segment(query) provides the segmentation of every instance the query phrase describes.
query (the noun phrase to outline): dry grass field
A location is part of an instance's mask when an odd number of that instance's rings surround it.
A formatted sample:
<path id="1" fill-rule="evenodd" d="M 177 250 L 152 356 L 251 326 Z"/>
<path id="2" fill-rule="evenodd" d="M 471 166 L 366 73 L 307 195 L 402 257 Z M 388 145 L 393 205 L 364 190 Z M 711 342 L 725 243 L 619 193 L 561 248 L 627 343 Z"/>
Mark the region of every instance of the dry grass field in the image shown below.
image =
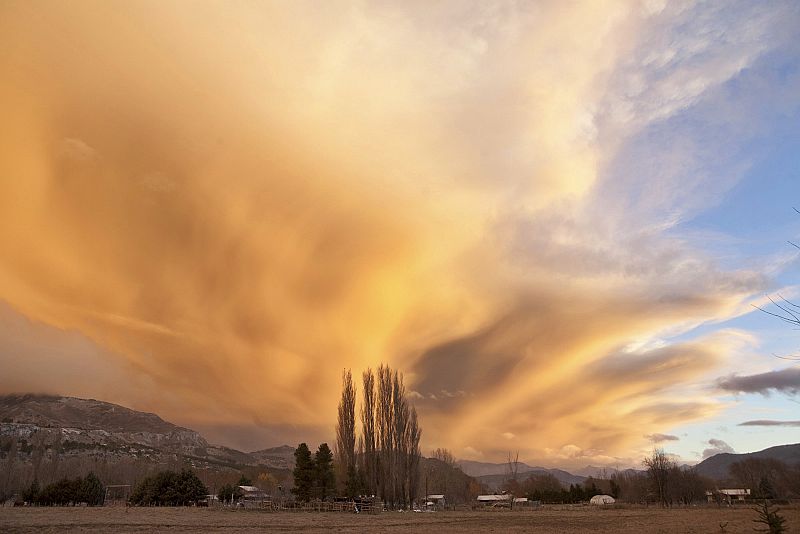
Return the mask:
<path id="1" fill-rule="evenodd" d="M 378 515 L 319 513 L 264 512 L 255 510 L 232 510 L 192 508 L 141 508 L 108 507 L 104 508 L 0 508 L 0 532 L 106 532 L 111 533 L 174 532 L 312 532 L 316 533 L 345 532 L 442 534 L 448 532 L 484 533 L 491 532 L 581 533 L 586 532 L 643 533 L 753 533 L 755 513 L 748 507 L 722 508 L 711 507 L 665 510 L 654 508 L 628 508 L 552 507 L 529 511 L 510 511 L 506 510 L 463 512 L 413 513 L 388 512 Z M 800 505 L 783 508 L 790 532 L 800 532 Z"/>

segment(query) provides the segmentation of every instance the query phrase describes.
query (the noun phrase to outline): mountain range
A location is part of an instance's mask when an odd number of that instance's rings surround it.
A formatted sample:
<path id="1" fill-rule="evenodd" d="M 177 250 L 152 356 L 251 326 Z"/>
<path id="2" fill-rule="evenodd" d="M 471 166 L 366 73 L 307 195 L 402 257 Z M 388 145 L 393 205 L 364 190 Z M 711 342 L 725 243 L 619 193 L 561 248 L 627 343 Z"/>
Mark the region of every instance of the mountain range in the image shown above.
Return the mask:
<path id="1" fill-rule="evenodd" d="M 462 460 L 456 463 L 464 473 L 475 478 L 486 485 L 492 490 L 498 489 L 509 476 L 509 463 L 493 463 Z M 557 468 L 548 468 L 528 465 L 522 462 L 516 462 L 517 478 L 526 478 L 532 475 L 552 474 L 564 486 L 583 483 L 587 477 L 573 474 Z"/>
<path id="2" fill-rule="evenodd" d="M 172 466 L 189 464 L 193 467 L 213 472 L 249 471 L 256 474 L 267 470 L 287 480 L 294 465 L 294 447 L 287 445 L 247 452 L 209 443 L 196 431 L 169 423 L 155 414 L 137 411 L 104 401 L 60 396 L 24 394 L 0 396 L 0 457 L 10 466 L 36 466 L 35 474 L 43 458 L 55 465 L 73 464 L 82 468 L 127 463 L 142 466 Z M 747 454 L 718 454 L 702 461 L 694 468 L 701 474 L 717 480 L 729 479 L 728 470 L 731 464 L 746 458 L 774 458 L 790 464 L 800 464 L 800 444 L 778 446 Z M 590 476 L 597 478 L 614 473 L 616 469 L 587 466 L 575 473 L 517 462 L 517 475 L 524 478 L 536 474 L 551 474 L 565 486 L 582 483 Z M 457 464 L 463 473 L 487 485 L 491 490 L 496 489 L 507 479 L 508 464 L 461 460 Z"/>

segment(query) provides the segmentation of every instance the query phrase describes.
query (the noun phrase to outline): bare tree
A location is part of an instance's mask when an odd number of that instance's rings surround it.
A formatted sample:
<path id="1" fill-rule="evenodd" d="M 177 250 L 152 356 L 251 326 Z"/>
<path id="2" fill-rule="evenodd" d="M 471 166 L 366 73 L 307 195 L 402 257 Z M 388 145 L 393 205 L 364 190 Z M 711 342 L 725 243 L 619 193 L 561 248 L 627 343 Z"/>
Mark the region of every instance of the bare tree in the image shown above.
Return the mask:
<path id="1" fill-rule="evenodd" d="M 794 327 L 800 327 L 800 305 L 790 301 L 778 293 L 777 299 L 768 295 L 767 297 L 774 307 L 774 312 L 757 305 L 752 305 L 757 309 L 786 323 Z M 784 355 L 772 354 L 778 358 L 793 361 L 800 361 L 800 352 L 793 355 Z M 800 249 L 800 245 L 788 240 L 788 243 L 798 249 Z M 800 214 L 800 210 L 793 208 L 796 213 Z"/>
<path id="2" fill-rule="evenodd" d="M 671 469 L 676 466 L 669 458 L 663 449 L 654 449 L 652 455 L 644 459 L 643 464 L 647 469 L 648 475 L 661 505 L 666 508 L 669 504 L 669 481 Z"/>
<path id="3" fill-rule="evenodd" d="M 520 492 L 519 483 L 517 479 L 519 468 L 519 450 L 512 456 L 511 451 L 508 451 L 506 468 L 507 472 L 507 478 L 505 486 L 511 495 L 511 499 L 510 503 L 513 510 L 514 496 Z"/>

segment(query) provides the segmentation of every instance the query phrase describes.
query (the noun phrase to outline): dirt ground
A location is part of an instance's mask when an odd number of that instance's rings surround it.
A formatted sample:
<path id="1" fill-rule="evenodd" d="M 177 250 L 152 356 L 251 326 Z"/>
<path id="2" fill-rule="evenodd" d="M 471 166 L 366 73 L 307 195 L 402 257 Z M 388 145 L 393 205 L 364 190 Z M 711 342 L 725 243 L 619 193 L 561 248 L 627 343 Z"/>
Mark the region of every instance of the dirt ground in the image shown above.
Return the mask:
<path id="1" fill-rule="evenodd" d="M 121 533 L 164 532 L 309 532 L 316 533 L 345 532 L 442 534 L 449 532 L 483 533 L 490 532 L 582 533 L 587 532 L 642 533 L 752 533 L 757 525 L 752 521 L 756 514 L 747 506 L 728 508 L 704 507 L 664 510 L 653 508 L 555 506 L 526 511 L 494 510 L 454 512 L 414 513 L 387 512 L 377 515 L 362 515 L 335 513 L 268 512 L 256 510 L 239 510 L 188 508 L 129 508 L 121 507 L 87 508 L 0 508 L 0 532 L 98 532 Z M 800 532 L 800 505 L 782 507 L 782 513 L 787 519 L 788 532 Z"/>

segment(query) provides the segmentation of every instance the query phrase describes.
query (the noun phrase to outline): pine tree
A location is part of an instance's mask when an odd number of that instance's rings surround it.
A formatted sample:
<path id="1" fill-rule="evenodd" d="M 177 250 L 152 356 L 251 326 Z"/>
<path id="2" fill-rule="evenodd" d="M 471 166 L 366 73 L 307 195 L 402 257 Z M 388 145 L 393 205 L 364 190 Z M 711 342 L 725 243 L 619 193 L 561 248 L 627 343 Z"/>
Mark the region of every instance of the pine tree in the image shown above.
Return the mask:
<path id="1" fill-rule="evenodd" d="M 292 491 L 300 501 L 307 502 L 310 500 L 315 476 L 315 470 L 314 461 L 312 460 L 311 453 L 306 443 L 301 443 L 294 452 L 295 462 L 295 467 L 293 472 L 294 478 L 294 487 Z"/>
<path id="2" fill-rule="evenodd" d="M 242 490 L 238 486 L 234 486 L 230 484 L 224 484 L 220 489 L 217 496 L 218 500 L 223 504 L 233 502 L 239 499 L 242 495 Z"/>
<path id="3" fill-rule="evenodd" d="M 316 484 L 318 495 L 324 501 L 335 485 L 335 478 L 333 466 L 333 454 L 327 443 L 322 443 L 319 447 L 315 455 L 316 480 Z"/>
<path id="4" fill-rule="evenodd" d="M 758 515 L 758 518 L 752 521 L 758 523 L 763 523 L 766 527 L 754 529 L 758 532 L 763 532 L 771 534 L 780 534 L 786 532 L 786 519 L 778 513 L 780 510 L 772 505 L 767 499 L 764 499 L 761 505 L 754 508 Z"/>
<path id="5" fill-rule="evenodd" d="M 82 480 L 81 489 L 80 501 L 85 502 L 90 506 L 102 505 L 105 497 L 105 491 L 101 481 L 92 471 Z"/>
<path id="6" fill-rule="evenodd" d="M 23 492 L 22 496 L 24 501 L 32 504 L 37 502 L 40 492 L 40 488 L 38 480 L 35 478 L 28 489 Z"/>

